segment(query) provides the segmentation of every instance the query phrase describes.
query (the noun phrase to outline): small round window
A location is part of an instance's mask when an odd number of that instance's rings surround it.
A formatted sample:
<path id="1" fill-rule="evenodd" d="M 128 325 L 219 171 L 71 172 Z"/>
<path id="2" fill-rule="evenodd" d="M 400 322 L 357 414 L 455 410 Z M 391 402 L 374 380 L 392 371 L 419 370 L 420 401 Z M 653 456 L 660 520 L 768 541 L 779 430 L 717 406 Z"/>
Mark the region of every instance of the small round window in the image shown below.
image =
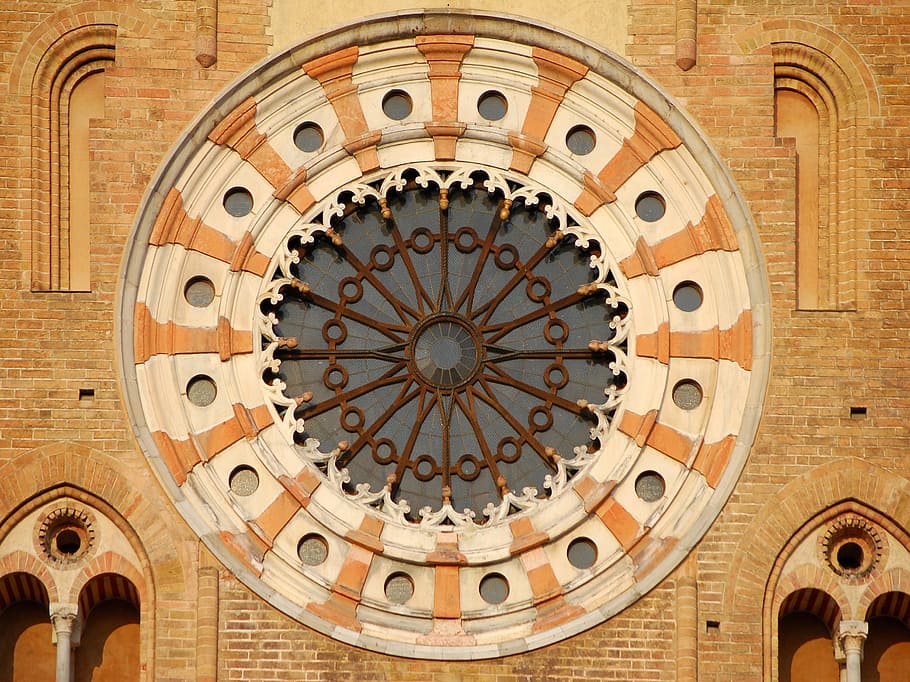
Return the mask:
<path id="1" fill-rule="evenodd" d="M 664 217 L 666 210 L 666 205 L 662 196 L 655 192 L 645 192 L 638 197 L 635 203 L 635 211 L 639 218 L 647 222 L 656 222 Z"/>
<path id="2" fill-rule="evenodd" d="M 703 299 L 703 294 L 701 288 L 693 282 L 687 281 L 681 283 L 674 289 L 673 296 L 674 305 L 680 310 L 686 312 L 692 312 L 698 309 L 702 305 Z"/>
<path id="3" fill-rule="evenodd" d="M 382 102 L 382 107 L 383 111 L 387 117 L 393 120 L 399 121 L 403 120 L 409 116 L 412 110 L 413 106 L 411 98 L 407 93 L 401 90 L 393 90 L 385 95 Z"/>
<path id="4" fill-rule="evenodd" d="M 234 217 L 243 217 L 247 215 L 252 211 L 253 205 L 253 198 L 251 193 L 246 188 L 240 187 L 235 187 L 227 191 L 223 198 L 223 205 L 228 214 Z"/>
<path id="5" fill-rule="evenodd" d="M 324 136 L 321 127 L 313 122 L 306 122 L 296 127 L 293 137 L 295 146 L 302 151 L 307 152 L 313 152 L 319 150 L 322 146 L 324 142 Z"/>
<path id="6" fill-rule="evenodd" d="M 596 137 L 594 132 L 590 127 L 583 125 L 579 125 L 572 128 L 568 133 L 566 137 L 566 144 L 568 148 L 573 154 L 580 155 L 586 155 L 591 153 L 594 149 L 596 145 Z"/>
<path id="7" fill-rule="evenodd" d="M 508 104 L 505 96 L 496 91 L 489 91 L 480 96 L 478 103 L 478 111 L 483 118 L 489 121 L 498 121 L 504 118 L 508 109 Z"/>

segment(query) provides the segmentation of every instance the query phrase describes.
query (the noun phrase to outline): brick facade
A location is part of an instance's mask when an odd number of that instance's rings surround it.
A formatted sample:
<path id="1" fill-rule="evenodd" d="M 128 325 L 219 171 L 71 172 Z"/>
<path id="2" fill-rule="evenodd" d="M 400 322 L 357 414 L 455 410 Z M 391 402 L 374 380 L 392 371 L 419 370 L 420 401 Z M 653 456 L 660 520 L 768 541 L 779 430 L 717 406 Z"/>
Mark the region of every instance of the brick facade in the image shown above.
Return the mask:
<path id="1" fill-rule="evenodd" d="M 52 583 L 29 534 L 36 514 L 65 498 L 109 520 L 113 541 L 87 561 L 78 585 L 103 572 L 124 575 L 137 586 L 139 596 L 141 680 L 367 680 L 457 682 L 556 680 L 783 680 L 777 658 L 778 613 L 787 591 L 817 587 L 839 601 L 843 620 L 863 620 L 878 595 L 910 592 L 910 477 L 907 399 L 910 256 L 903 245 L 910 122 L 910 4 L 905 0 L 817 2 L 630 0 L 623 44 L 611 46 L 673 98 L 711 141 L 729 168 L 755 221 L 771 296 L 770 376 L 757 436 L 739 481 L 719 516 L 687 559 L 655 588 L 603 624 L 568 639 L 524 654 L 478 662 L 443 662 L 397 658 L 355 648 L 300 625 L 253 593 L 212 556 L 174 507 L 137 443 L 124 404 L 119 377 L 117 300 L 123 254 L 147 186 L 181 134 L 222 88 L 276 50 L 273 2 L 112 1 L 0 3 L 0 248 L 0 578 L 25 572 Z M 63 53 L 81 26 L 116 26 L 113 65 L 104 68 L 105 116 L 91 126 L 91 292 L 51 291 L 34 283 L 44 277 L 40 232 L 50 212 L 48 195 L 61 172 L 40 149 L 43 108 L 35 101 L 49 54 Z M 809 69 L 826 80 L 843 121 L 836 215 L 836 302 L 823 311 L 796 309 L 796 156 L 793 141 L 774 136 L 775 45 L 803 45 Z M 892 548 L 866 582 L 838 580 L 818 551 L 806 549 L 820 527 L 849 512 L 867 519 Z M 560 29 L 560 5 L 542 0 L 528 5 Z M 729 360 L 746 362 L 736 340 L 714 341 L 728 346 Z M 332 14 L 332 4 L 306 3 L 300 11 Z M 214 44 L 210 29 L 213 12 L 218 12 Z M 330 25 L 359 19 L 338 14 Z M 693 66 L 692 40 L 691 12 L 696 16 Z M 485 9 L 502 12 L 502 3 L 488 2 Z M 68 601 L 54 591 L 48 602 Z"/>

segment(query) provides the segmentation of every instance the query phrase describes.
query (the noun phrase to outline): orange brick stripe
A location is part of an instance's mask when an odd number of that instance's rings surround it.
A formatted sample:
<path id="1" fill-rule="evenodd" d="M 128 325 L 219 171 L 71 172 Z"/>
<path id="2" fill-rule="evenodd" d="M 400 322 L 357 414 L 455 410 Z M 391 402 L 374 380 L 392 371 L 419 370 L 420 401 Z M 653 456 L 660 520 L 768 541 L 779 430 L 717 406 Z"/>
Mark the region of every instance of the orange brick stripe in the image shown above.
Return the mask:
<path id="1" fill-rule="evenodd" d="M 162 246 L 166 244 L 175 244 L 210 256 L 220 261 L 230 264 L 235 271 L 242 270 L 261 276 L 265 275 L 270 259 L 253 248 L 252 236 L 248 231 L 239 244 L 232 241 L 222 232 L 202 223 L 201 218 L 190 218 L 184 208 L 181 193 L 177 188 L 171 188 L 168 193 L 156 219 L 149 241 L 152 246 Z"/>
<path id="2" fill-rule="evenodd" d="M 428 35 L 416 37 L 416 45 L 427 61 L 429 69 L 428 75 L 431 83 L 432 111 L 433 120 L 451 122 L 458 121 L 458 88 L 461 75 L 460 68 L 464 57 L 474 45 L 474 35 Z"/>
<path id="3" fill-rule="evenodd" d="M 644 530 L 639 523 L 625 508 L 609 495 L 615 487 L 615 482 L 599 483 L 586 476 L 573 485 L 573 489 L 583 501 L 587 512 L 596 514 L 627 552 Z"/>
<path id="4" fill-rule="evenodd" d="M 655 268 L 659 269 L 707 252 L 719 250 L 733 252 L 738 250 L 738 242 L 732 225 L 723 208 L 717 195 L 712 195 L 707 202 L 704 216 L 696 226 L 690 223 L 682 230 L 662 240 L 648 250 L 646 245 L 636 245 L 636 253 L 621 261 L 620 266 L 625 275 L 630 278 L 646 274 L 656 275 Z"/>
<path id="5" fill-rule="evenodd" d="M 274 422 L 267 407 L 262 405 L 251 410 L 240 404 L 233 405 L 234 417 L 223 422 L 206 431 L 186 439 L 174 439 L 162 431 L 153 432 L 152 437 L 168 468 L 178 485 L 182 485 L 186 480 L 187 475 L 200 461 L 207 461 L 230 446 L 243 439 L 251 440 L 256 437 L 261 430 Z"/>
<path id="6" fill-rule="evenodd" d="M 562 587 L 554 572 L 545 552 L 540 546 L 522 554 L 520 559 L 525 569 L 533 595 L 533 601 L 535 605 L 561 596 Z"/>
<path id="7" fill-rule="evenodd" d="M 278 199 L 289 203 L 301 214 L 315 204 L 315 198 L 306 183 L 307 171 L 305 167 L 301 167 L 289 178 L 285 184 L 275 190 L 274 196 Z"/>
<path id="8" fill-rule="evenodd" d="M 443 531 L 437 533 L 436 544 L 436 549 L 428 554 L 426 560 L 428 564 L 435 565 L 467 565 L 467 560 L 464 554 L 459 550 L 458 543 L 458 535 L 453 532 Z"/>
<path id="9" fill-rule="evenodd" d="M 532 632 L 540 632 L 560 626 L 562 624 L 580 617 L 587 613 L 586 609 L 579 605 L 569 603 L 561 595 L 545 603 L 539 604 L 538 609 L 537 616 L 532 626 Z"/>
<path id="10" fill-rule="evenodd" d="M 645 444 L 683 464 L 688 466 L 696 442 L 688 436 L 668 426 L 656 421 L 656 410 L 642 416 L 627 410 L 619 426 L 620 431 L 635 439 L 637 444 Z"/>
<path id="11" fill-rule="evenodd" d="M 159 322 L 153 318 L 151 312 L 144 303 L 140 302 L 136 304 L 134 316 L 134 347 L 135 363 L 141 364 L 149 360 L 151 356 L 163 354 L 169 355 L 219 352 L 220 360 L 225 361 L 236 354 L 247 354 L 253 352 L 252 332 L 233 330 L 226 318 L 220 318 L 217 328 L 203 328 L 178 325 L 171 321 L 164 323 Z"/>
<path id="12" fill-rule="evenodd" d="M 513 541 L 510 547 L 510 552 L 513 556 L 541 546 L 549 540 L 549 535 L 534 529 L 530 518 L 526 517 L 521 517 L 510 522 L 510 527 L 513 537 Z"/>
<path id="13" fill-rule="evenodd" d="M 382 134 L 369 131 L 357 91 L 352 79 L 353 67 L 359 56 L 359 49 L 355 46 L 306 62 L 302 67 L 305 73 L 319 82 L 335 112 L 346 138 L 344 148 L 353 154 L 363 172 L 368 172 L 380 167 L 376 147 Z"/>
<path id="14" fill-rule="evenodd" d="M 294 478 L 285 475 L 279 476 L 279 481 L 284 487 L 297 501 L 301 507 L 305 508 L 309 505 L 312 495 L 322 482 L 321 478 L 308 468 L 305 468 Z"/>
<path id="15" fill-rule="evenodd" d="M 322 603 L 310 602 L 306 608 L 320 617 L 352 630 L 359 632 L 362 628 L 357 618 L 356 611 L 374 554 L 370 551 L 353 544 L 347 555 L 334 585 L 329 599 Z"/>
<path id="16" fill-rule="evenodd" d="M 461 619 L 459 567 L 467 564 L 467 559 L 458 547 L 458 535 L 453 532 L 442 531 L 437 533 L 436 544 L 436 549 L 427 555 L 427 564 L 435 565 L 434 576 L 434 598 L 433 615 L 435 619 Z"/>
<path id="17" fill-rule="evenodd" d="M 436 566 L 434 573 L 434 598 L 433 615 L 434 619 L 461 619 L 459 568 L 455 566 Z"/>
<path id="18" fill-rule="evenodd" d="M 255 119 L 257 104 L 253 98 L 248 98 L 218 123 L 207 138 L 216 144 L 227 146 L 235 151 L 246 160 L 276 189 L 284 185 L 292 175 L 292 170 L 268 142 L 267 135 L 258 130 Z"/>
<path id="19" fill-rule="evenodd" d="M 719 330 L 716 326 L 708 330 L 696 332 L 670 332 L 668 323 L 662 323 L 655 333 L 639 335 L 636 339 L 636 354 L 640 357 L 654 358 L 666 365 L 670 358 L 698 358 L 733 361 L 747 371 L 751 371 L 752 351 L 752 320 L 751 311 L 745 309 L 729 329 Z"/>
<path id="20" fill-rule="evenodd" d="M 720 441 L 713 443 L 703 443 L 696 455 L 692 468 L 701 473 L 705 478 L 711 489 L 716 487 L 728 463 L 736 441 L 736 436 L 730 435 Z"/>
<path id="21" fill-rule="evenodd" d="M 454 160 L 457 139 L 461 136 L 466 128 L 464 124 L 458 123 L 458 96 L 461 74 L 460 68 L 464 57 L 473 46 L 475 36 L 465 35 L 435 35 L 431 36 L 417 36 L 416 41 L 417 47 L 427 60 L 431 87 L 432 111 L 433 122 L 425 124 L 427 132 L 434 139 L 435 155 L 436 160 Z"/>
<path id="22" fill-rule="evenodd" d="M 521 136 L 511 135 L 510 142 L 514 148 L 510 167 L 518 172 L 527 173 L 534 161 L 547 147 L 543 143 L 557 111 L 570 87 L 587 74 L 588 68 L 581 63 L 543 48 L 534 47 L 532 57 L 538 69 L 538 84 L 532 88 L 532 95 L 521 131 Z"/>
<path id="23" fill-rule="evenodd" d="M 600 519 L 621 545 L 627 553 L 631 547 L 644 530 L 633 516 L 618 502 L 612 498 L 608 498 L 595 512 Z"/>
<path id="24" fill-rule="evenodd" d="M 614 193 L 636 172 L 660 152 L 680 147 L 682 141 L 662 118 L 642 102 L 637 102 L 634 108 L 635 114 L 635 129 L 632 137 L 625 139 L 619 151 L 598 174 L 598 178 L 610 192 Z"/>
<path id="25" fill-rule="evenodd" d="M 289 492 L 284 490 L 256 519 L 251 527 L 271 549 L 276 537 L 301 507 L 299 501 Z"/>
<path id="26" fill-rule="evenodd" d="M 660 152 L 679 147 L 683 142 L 669 126 L 652 110 L 640 101 L 635 104 L 635 129 L 632 137 L 625 139 L 620 149 L 614 156 L 599 172 L 595 177 L 585 177 L 585 186 L 574 205 L 588 217 L 601 205 L 615 200 L 615 192 L 641 168 Z"/>
<path id="27" fill-rule="evenodd" d="M 267 549 L 255 535 L 247 533 L 241 534 L 234 534 L 227 531 L 220 531 L 219 538 L 228 550 L 250 570 L 257 577 L 262 575 L 262 560 Z"/>
<path id="28" fill-rule="evenodd" d="M 380 538 L 385 523 L 381 519 L 369 515 L 365 515 L 359 528 L 349 531 L 345 534 L 345 538 L 351 542 L 360 546 L 374 553 L 380 554 L 385 550 Z"/>
<path id="29" fill-rule="evenodd" d="M 637 579 L 649 574 L 673 549 L 678 543 L 678 538 L 674 537 L 657 538 L 649 534 L 644 536 L 629 550 L 629 554 L 635 566 L 635 575 Z"/>

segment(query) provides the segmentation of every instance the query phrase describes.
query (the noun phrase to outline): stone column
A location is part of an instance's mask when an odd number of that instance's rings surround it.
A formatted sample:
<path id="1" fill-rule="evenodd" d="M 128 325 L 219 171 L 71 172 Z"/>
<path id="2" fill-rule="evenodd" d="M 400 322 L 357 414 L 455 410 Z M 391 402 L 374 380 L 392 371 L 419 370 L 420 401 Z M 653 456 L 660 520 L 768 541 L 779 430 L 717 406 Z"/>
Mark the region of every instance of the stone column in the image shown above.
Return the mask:
<path id="1" fill-rule="evenodd" d="M 864 642 L 868 634 L 868 623 L 861 621 L 841 621 L 838 633 L 838 637 L 844 652 L 845 658 L 846 682 L 861 682 L 861 668 Z"/>
<path id="2" fill-rule="evenodd" d="M 219 572 L 217 568 L 212 566 L 202 566 L 198 573 L 198 596 L 196 654 L 197 668 L 197 682 L 216 682 L 217 678 L 218 650 L 218 632 Z"/>
<path id="3" fill-rule="evenodd" d="M 676 609 L 677 629 L 676 638 L 677 682 L 697 682 L 698 617 L 697 600 L 697 559 L 694 553 L 677 569 L 676 584 Z"/>
<path id="4" fill-rule="evenodd" d="M 217 21 L 218 9 L 217 0 L 197 0 L 196 6 L 197 16 L 196 61 L 205 68 L 211 67 L 217 61 Z"/>
<path id="5" fill-rule="evenodd" d="M 56 682 L 70 682 L 73 678 L 72 654 L 74 646 L 78 644 L 79 629 L 78 608 L 77 604 L 63 603 L 50 603 L 50 616 L 56 641 Z"/>

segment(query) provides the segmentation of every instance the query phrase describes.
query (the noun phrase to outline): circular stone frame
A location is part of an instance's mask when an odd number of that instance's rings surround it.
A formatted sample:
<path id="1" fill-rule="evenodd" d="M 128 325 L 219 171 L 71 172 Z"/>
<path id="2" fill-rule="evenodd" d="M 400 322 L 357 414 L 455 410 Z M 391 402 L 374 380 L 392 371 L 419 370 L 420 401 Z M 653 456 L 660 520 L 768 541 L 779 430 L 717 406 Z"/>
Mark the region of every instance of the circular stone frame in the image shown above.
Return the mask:
<path id="1" fill-rule="evenodd" d="M 162 164 L 143 200 L 124 259 L 118 333 L 125 401 L 143 451 L 179 512 L 225 566 L 267 602 L 312 628 L 350 644 L 394 655 L 436 659 L 489 659 L 542 647 L 597 625 L 638 599 L 671 573 L 708 529 L 733 491 L 755 436 L 769 371 L 769 296 L 754 226 L 730 174 L 702 134 L 660 89 L 620 58 L 548 26 L 493 14 L 427 11 L 374 17 L 288 48 L 244 74 L 199 114 Z M 630 310 L 621 362 L 629 382 L 599 402 L 578 404 L 599 414 L 597 446 L 551 477 L 549 494 L 503 489 L 504 511 L 481 522 L 446 508 L 413 522 L 380 491 L 350 486 L 346 470 L 333 465 L 348 442 L 294 444 L 302 425 L 294 412 L 309 396 L 286 396 L 280 381 L 264 383 L 263 375 L 278 368 L 269 349 L 291 340 L 264 341 L 260 304 L 281 261 L 296 257 L 287 247 L 290 233 L 316 234 L 344 248 L 333 226 L 342 202 L 377 191 L 375 183 L 418 165 L 427 173 L 479 169 L 548 191 L 556 227 L 567 225 L 573 240 L 597 244 L 596 257 L 612 275 Z M 672 289 L 680 281 L 693 281 L 705 295 L 699 310 L 681 315 L 672 303 Z M 643 192 L 658 192 L 667 211 L 643 232 L 634 205 Z M 186 399 L 185 384 L 198 375 L 210 376 L 219 388 L 212 405 L 197 406 Z M 218 293 L 212 306 L 194 308 L 182 296 L 187 282 L 204 275 Z M 489 122 L 476 111 L 477 98 L 493 88 L 509 100 L 509 115 Z M 699 407 L 685 412 L 673 406 L 672 388 L 682 380 L 698 382 L 704 397 Z M 306 120 L 319 124 L 327 138 L 320 150 L 306 153 L 294 144 L 295 129 Z M 255 470 L 261 485 L 245 498 L 230 495 L 229 474 L 242 464 Z M 572 156 L 565 135 L 581 122 L 592 127 L 598 142 L 590 154 Z M 381 110 L 384 96 L 406 90 L 415 106 L 406 120 L 390 121 Z M 666 485 L 659 500 L 642 500 L 635 492 L 635 479 L 646 470 L 659 473 Z M 241 186 L 253 196 L 253 210 L 246 216 L 231 216 L 222 205 L 223 194 Z M 327 557 L 317 565 L 304 565 L 297 552 L 302 537 L 323 537 Z M 592 543 L 596 563 L 581 570 L 570 563 L 566 550 L 578 537 Z M 389 600 L 384 585 L 399 572 L 414 582 L 414 595 L 404 604 Z M 502 603 L 490 604 L 480 595 L 481 580 L 496 573 L 510 586 Z M 514 74 L 507 85 L 489 82 L 488 62 L 506 56 Z M 456 80 L 446 69 L 458 62 Z"/>

